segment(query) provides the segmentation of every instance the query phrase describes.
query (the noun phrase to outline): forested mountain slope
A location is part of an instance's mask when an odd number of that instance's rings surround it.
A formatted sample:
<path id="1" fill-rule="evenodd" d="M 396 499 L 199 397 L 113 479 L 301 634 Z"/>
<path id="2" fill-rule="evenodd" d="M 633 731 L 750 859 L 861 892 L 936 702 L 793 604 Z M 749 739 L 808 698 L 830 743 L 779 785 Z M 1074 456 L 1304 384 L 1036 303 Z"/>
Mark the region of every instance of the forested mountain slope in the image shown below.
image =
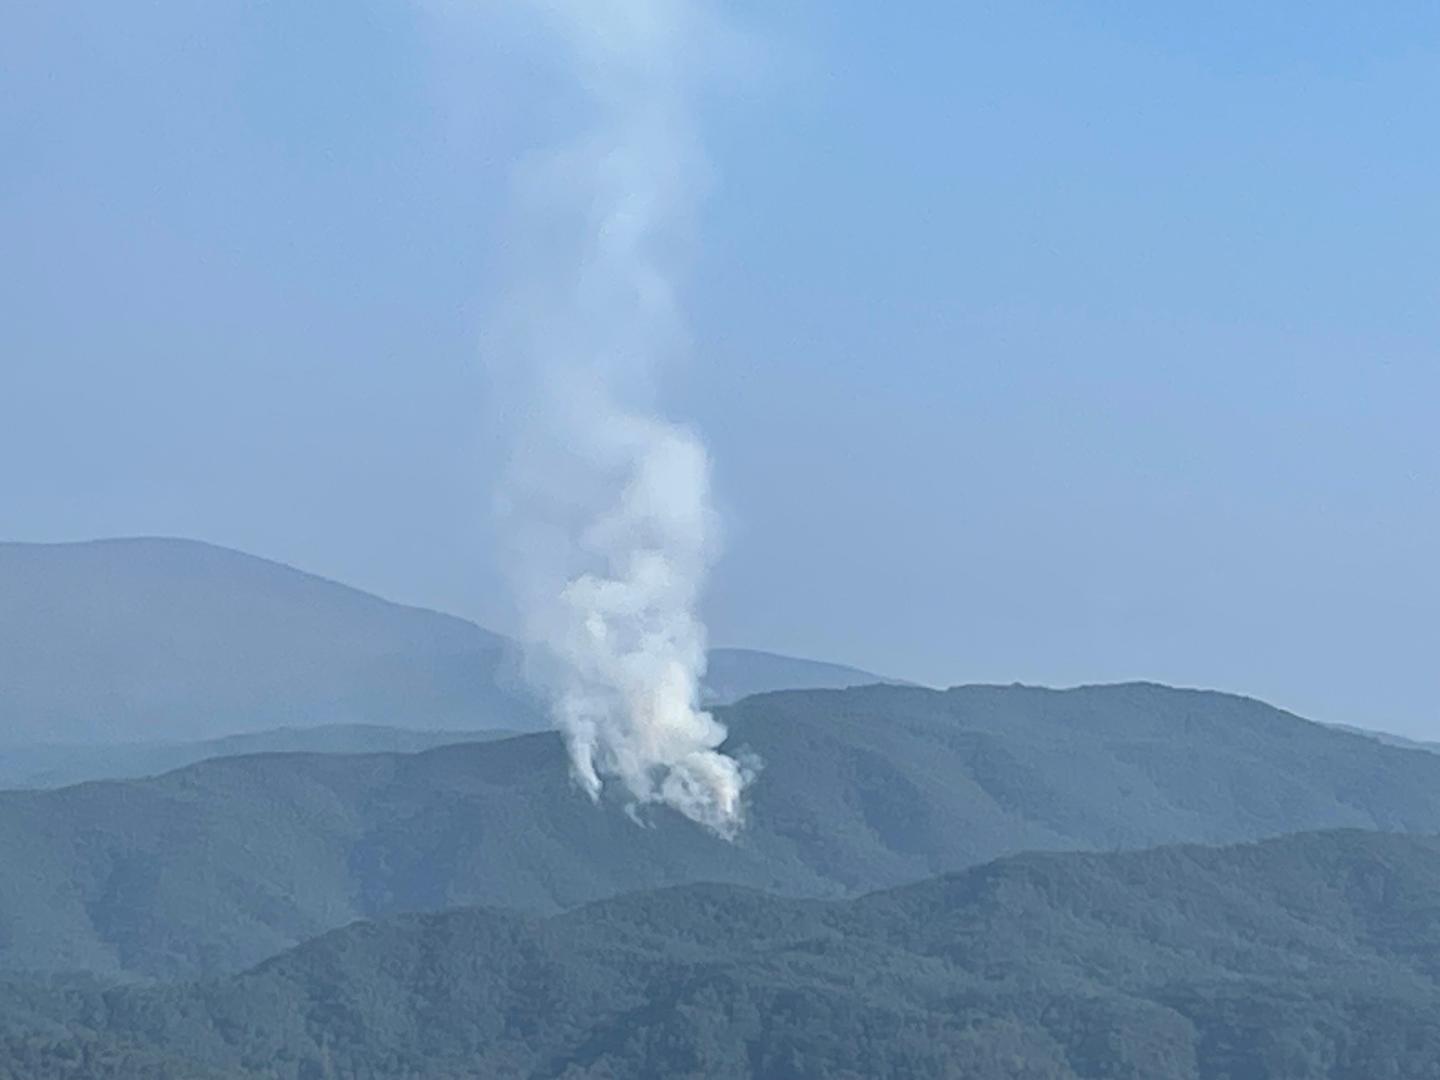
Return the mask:
<path id="1" fill-rule="evenodd" d="M 1023 855 L 896 890 L 838 903 L 778 899 L 735 887 L 699 885 L 626 896 L 546 919 L 476 909 L 359 924 L 322 937 L 236 978 L 189 987 L 109 991 L 14 987 L 3 997 L 0 1077 L 59 1078 L 79 1059 L 98 1077 L 105 1061 L 144 1060 L 153 1075 L 276 1078 L 516 1077 L 615 1078 L 862 1078 L 964 1077 L 968 1080 L 1363 1080 L 1432 1078 L 1440 1047 L 1440 840 L 1333 831 L 1229 848 L 1173 847 L 1128 854 Z"/>
<path id="2" fill-rule="evenodd" d="M 571 784 L 561 741 L 547 733 L 401 755 L 280 754 L 216 759 L 145 781 L 92 783 L 56 791 L 0 793 L 0 968 L 169 977 L 233 971 L 357 918 L 478 904 L 549 913 L 630 890 L 701 881 L 726 882 L 790 896 L 837 897 L 916 880 L 1028 849 L 1131 849 L 1175 841 L 1229 842 L 1296 831 L 1351 826 L 1417 833 L 1440 831 L 1440 757 L 1334 731 L 1244 698 L 1135 685 L 1056 692 L 1014 687 L 973 687 L 941 692 L 897 686 L 763 695 L 722 711 L 735 747 L 763 760 L 740 840 L 728 844 L 665 812 L 649 813 L 638 827 L 613 799 L 596 808 Z"/>

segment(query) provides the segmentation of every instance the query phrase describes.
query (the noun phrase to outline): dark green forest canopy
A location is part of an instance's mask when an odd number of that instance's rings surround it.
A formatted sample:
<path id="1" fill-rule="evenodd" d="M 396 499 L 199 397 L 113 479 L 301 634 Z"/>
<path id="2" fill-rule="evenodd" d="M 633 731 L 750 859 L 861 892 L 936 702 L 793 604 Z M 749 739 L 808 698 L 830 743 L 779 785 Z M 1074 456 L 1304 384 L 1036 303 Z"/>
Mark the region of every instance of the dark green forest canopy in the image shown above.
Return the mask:
<path id="1" fill-rule="evenodd" d="M 713 880 L 793 897 L 841 897 L 914 881 L 1024 850 L 1118 850 L 1189 841 L 1221 843 L 1344 826 L 1419 834 L 1440 831 L 1440 757 L 1324 727 L 1242 697 L 1132 685 L 1059 691 L 1014 687 L 967 687 L 944 692 L 892 686 L 763 694 L 719 712 L 731 728 L 731 745 L 763 760 L 740 841 L 730 845 L 663 811 L 639 828 L 614 802 L 596 808 L 572 785 L 559 737 L 547 733 L 405 754 L 274 754 L 214 759 L 150 780 L 85 784 L 56 791 L 0 793 L 0 969 L 172 978 L 231 973 L 352 920 L 480 904 L 545 914 L 637 889 Z"/>
<path id="2" fill-rule="evenodd" d="M 121 1076 L 114 1061 L 146 1061 L 146 1076 L 323 1077 L 924 1077 L 1176 1080 L 1430 1078 L 1440 1057 L 1440 839 L 1339 831 L 1223 848 L 1170 847 L 1136 853 L 1025 855 L 847 902 L 786 900 L 731 886 L 695 885 L 624 896 L 544 919 L 480 909 L 359 924 L 321 937 L 239 976 L 192 986 L 113 989 L 57 983 L 7 986 L 0 1077 Z"/>

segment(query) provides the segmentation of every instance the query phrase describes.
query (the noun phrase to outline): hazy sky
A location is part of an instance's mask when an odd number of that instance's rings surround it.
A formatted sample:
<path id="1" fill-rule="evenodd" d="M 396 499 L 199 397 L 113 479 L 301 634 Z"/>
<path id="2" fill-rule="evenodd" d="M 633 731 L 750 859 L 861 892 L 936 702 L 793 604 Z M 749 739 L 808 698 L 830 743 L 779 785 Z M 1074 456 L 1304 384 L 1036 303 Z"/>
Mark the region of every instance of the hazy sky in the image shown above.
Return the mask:
<path id="1" fill-rule="evenodd" d="M 754 37 L 741 88 L 706 107 L 715 188 L 688 297 L 697 348 L 666 386 L 666 409 L 707 433 L 728 534 L 707 607 L 716 641 L 819 656 L 934 683 L 1013 680 L 1059 684 L 1141 678 L 1251 692 L 1312 716 L 1440 737 L 1440 201 L 1440 7 L 1431 3 L 874 3 L 758 0 L 733 6 Z M 487 518 L 496 451 L 479 352 L 505 263 L 504 209 L 514 160 L 578 124 L 545 59 L 494 0 L 162 0 L 141 4 L 0 4 L 0 538 L 44 540 L 152 533 L 206 538 L 507 629 Z"/>

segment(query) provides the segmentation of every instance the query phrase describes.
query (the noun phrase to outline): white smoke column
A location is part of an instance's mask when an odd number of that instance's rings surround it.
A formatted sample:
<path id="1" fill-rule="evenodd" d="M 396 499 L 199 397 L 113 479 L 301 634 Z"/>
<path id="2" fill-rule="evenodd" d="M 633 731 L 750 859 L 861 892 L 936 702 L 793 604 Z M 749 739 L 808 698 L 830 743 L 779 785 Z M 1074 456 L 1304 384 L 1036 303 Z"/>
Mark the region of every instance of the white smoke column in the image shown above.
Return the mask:
<path id="1" fill-rule="evenodd" d="M 708 456 L 697 435 L 654 414 L 657 373 L 687 345 L 672 286 L 705 177 L 693 112 L 699 57 L 723 40 L 703 0 L 528 0 L 563 44 L 593 117 L 582 139 L 542 158 L 519 177 L 521 267 L 504 341 L 511 410 L 520 420 L 503 502 L 526 631 L 546 652 L 541 681 L 568 742 L 575 778 L 597 800 L 608 777 L 620 781 L 632 806 L 664 803 L 725 837 L 739 829 L 749 769 L 719 750 L 727 731 L 698 705 L 707 638 L 695 612 L 715 549 L 716 517 L 710 505 Z"/>

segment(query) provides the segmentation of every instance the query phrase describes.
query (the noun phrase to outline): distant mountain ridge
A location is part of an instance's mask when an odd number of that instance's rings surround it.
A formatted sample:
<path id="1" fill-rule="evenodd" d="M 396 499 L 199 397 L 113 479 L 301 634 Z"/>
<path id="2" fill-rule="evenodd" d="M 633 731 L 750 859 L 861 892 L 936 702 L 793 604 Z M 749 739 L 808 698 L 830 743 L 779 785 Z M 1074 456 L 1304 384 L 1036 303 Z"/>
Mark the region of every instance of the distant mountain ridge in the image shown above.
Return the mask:
<path id="1" fill-rule="evenodd" d="M 838 897 L 909 882 L 1024 850 L 1116 850 L 1185 841 L 1234 842 L 1311 829 L 1354 827 L 1413 833 L 1440 832 L 1440 755 L 1397 748 L 1312 723 L 1244 697 L 1136 684 L 1062 691 L 1017 687 L 961 687 L 946 692 L 891 686 L 762 694 L 721 710 L 734 747 L 758 754 L 764 767 L 751 793 L 746 831 L 731 845 L 662 810 L 646 814 L 648 827 L 638 827 L 613 800 L 596 807 L 574 788 L 559 737 L 546 733 L 404 754 L 280 754 L 215 759 L 146 781 L 92 783 L 56 791 L 0 793 L 0 970 L 92 971 L 109 976 L 185 977 L 234 971 L 354 919 L 479 904 L 548 913 L 632 890 L 702 881 L 724 882 L 796 897 Z"/>
<path id="2" fill-rule="evenodd" d="M 459 618 L 399 604 L 278 563 L 200 542 L 169 539 L 128 539 L 65 544 L 0 543 L 0 753 L 7 746 L 80 742 L 190 741 L 278 729 L 357 724 L 427 730 L 539 729 L 548 726 L 542 705 L 524 685 L 514 642 Z M 742 650 L 716 650 L 711 659 L 722 686 L 712 686 L 709 698 L 722 704 L 746 693 L 808 685 L 836 686 L 884 680 L 854 669 Z"/>
<path id="3" fill-rule="evenodd" d="M 441 746 L 513 736 L 518 733 L 499 729 L 480 731 L 420 731 L 374 725 L 349 724 L 301 728 L 286 728 L 193 741 L 63 745 L 40 744 L 0 750 L 0 790 L 57 788 L 94 780 L 138 778 L 157 775 L 213 758 L 274 753 L 415 753 Z"/>
<path id="4" fill-rule="evenodd" d="M 900 680 L 887 678 L 849 666 L 791 657 L 752 649 L 718 648 L 710 651 L 704 689 L 707 704 L 729 704 L 756 694 L 795 689 L 845 689 L 874 684 L 897 685 L 916 685 Z"/>
<path id="5" fill-rule="evenodd" d="M 3 742 L 114 741 L 211 738 L 243 731 L 345 723 L 441 728 L 534 728 L 541 724 L 536 708 L 506 675 L 505 639 L 459 619 L 399 605 L 298 570 L 215 546 L 180 540 L 137 539 L 54 545 L 0 544 L 0 723 Z"/>
<path id="6" fill-rule="evenodd" d="M 1390 745 L 1408 749 L 1416 749 L 1434 753 L 1440 753 L 1440 743 L 1433 741 L 1411 739 L 1400 735 L 1343 724 L 1332 724 L 1336 729 L 1376 740 Z"/>
<path id="7" fill-rule="evenodd" d="M 1023 855 L 844 903 L 786 900 L 731 886 L 699 885 L 628 895 L 543 920 L 479 908 L 353 925 L 303 945 L 235 978 L 189 986 L 110 990 L 25 984 L 0 985 L 0 1073 L 34 1080 L 89 1075 L 290 1080 L 325 1077 L 678 1078 L 697 1080 L 962 1077 L 971 1080 L 1430 1080 L 1440 1057 L 1440 839 L 1353 832 L 1313 833 L 1233 848 L 1166 847 L 1133 853 Z"/>

